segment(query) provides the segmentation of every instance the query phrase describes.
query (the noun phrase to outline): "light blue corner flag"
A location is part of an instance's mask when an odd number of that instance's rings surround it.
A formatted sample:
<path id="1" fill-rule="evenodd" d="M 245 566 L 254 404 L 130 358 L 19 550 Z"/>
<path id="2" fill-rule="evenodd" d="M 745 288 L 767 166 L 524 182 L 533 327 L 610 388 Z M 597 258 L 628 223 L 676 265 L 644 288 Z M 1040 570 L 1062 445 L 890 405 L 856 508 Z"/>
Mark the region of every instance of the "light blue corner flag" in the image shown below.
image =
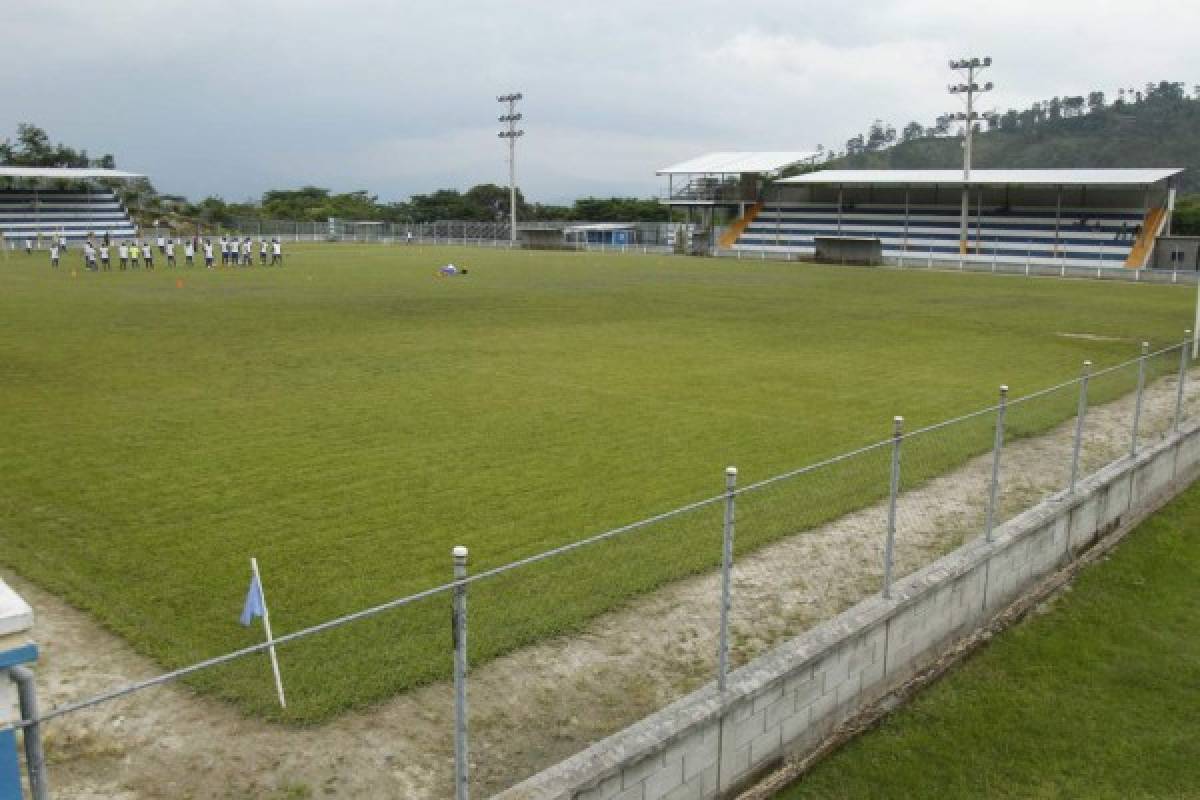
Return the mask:
<path id="1" fill-rule="evenodd" d="M 253 619 L 264 616 L 264 608 L 263 597 L 257 573 L 252 573 L 250 585 L 247 593 L 243 610 L 239 622 L 244 626 L 252 625 Z"/>

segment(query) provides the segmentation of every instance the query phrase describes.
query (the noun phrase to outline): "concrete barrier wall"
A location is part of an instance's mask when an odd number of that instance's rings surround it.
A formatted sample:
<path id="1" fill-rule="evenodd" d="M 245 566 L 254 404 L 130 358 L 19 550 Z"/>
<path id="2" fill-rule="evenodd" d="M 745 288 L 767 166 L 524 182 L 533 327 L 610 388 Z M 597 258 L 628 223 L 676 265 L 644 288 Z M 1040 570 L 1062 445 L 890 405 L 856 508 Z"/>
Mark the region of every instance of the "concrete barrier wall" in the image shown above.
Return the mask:
<path id="1" fill-rule="evenodd" d="M 996 529 L 993 543 L 976 539 L 894 585 L 891 599 L 874 596 L 730 674 L 724 697 L 711 684 L 498 796 L 506 800 L 700 800 L 731 795 L 789 757 L 814 749 L 840 723 L 938 659 L 960 639 L 984 626 L 992 617 L 1103 536 L 1144 515 L 1192 481 L 1200 464 L 1200 426 L 1188 425 L 1178 435 L 1109 466 L 1079 484 L 1074 495 L 1059 494 Z"/>

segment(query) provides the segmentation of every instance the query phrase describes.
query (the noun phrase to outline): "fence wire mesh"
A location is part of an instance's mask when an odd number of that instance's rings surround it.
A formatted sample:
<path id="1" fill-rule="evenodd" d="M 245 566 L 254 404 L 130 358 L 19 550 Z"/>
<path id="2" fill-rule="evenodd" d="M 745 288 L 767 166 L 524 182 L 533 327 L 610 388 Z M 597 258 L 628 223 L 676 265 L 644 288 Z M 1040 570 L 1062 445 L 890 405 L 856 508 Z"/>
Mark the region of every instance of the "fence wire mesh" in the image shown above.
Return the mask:
<path id="1" fill-rule="evenodd" d="M 842 610 L 877 590 L 883 567 L 879 549 L 886 524 L 890 445 L 886 440 L 816 468 L 786 478 L 752 487 L 737 496 L 736 557 L 734 564 L 731 648 L 731 669 L 746 663 L 782 640 Z M 763 553 L 754 553 L 769 542 L 779 542 Z"/>
<path id="2" fill-rule="evenodd" d="M 995 413 L 986 410 L 962 418 L 950 424 L 919 430 L 905 437 L 902 444 L 893 577 L 897 580 L 924 566 L 982 531 L 994 430 Z"/>
<path id="3" fill-rule="evenodd" d="M 711 680 L 715 672 L 720 594 L 713 571 L 721 563 L 723 505 L 716 501 L 661 520 L 639 530 L 470 586 L 470 655 L 475 668 L 471 678 L 472 796 L 489 796 L 566 757 Z M 665 574 L 678 579 L 669 589 L 643 601 L 635 613 L 626 604 L 656 586 Z"/>

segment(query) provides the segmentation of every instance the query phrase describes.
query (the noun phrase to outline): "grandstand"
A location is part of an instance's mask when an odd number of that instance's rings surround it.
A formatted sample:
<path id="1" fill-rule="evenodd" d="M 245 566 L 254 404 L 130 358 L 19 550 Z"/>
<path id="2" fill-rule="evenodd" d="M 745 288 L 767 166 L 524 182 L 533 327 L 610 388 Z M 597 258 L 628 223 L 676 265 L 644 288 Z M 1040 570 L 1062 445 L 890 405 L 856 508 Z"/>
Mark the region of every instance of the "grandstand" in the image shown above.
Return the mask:
<path id="1" fill-rule="evenodd" d="M 971 204 L 965 248 L 960 241 L 962 172 L 958 170 L 822 170 L 779 180 L 765 188 L 758 203 L 750 204 L 722 239 L 722 246 L 737 250 L 813 257 L 816 239 L 878 240 L 885 259 L 926 259 L 931 262 L 968 260 L 1034 264 L 1147 267 L 1159 236 L 1169 235 L 1177 177 L 1183 170 L 1169 169 L 1051 169 L 973 170 L 969 182 Z"/>
<path id="2" fill-rule="evenodd" d="M 68 239 L 83 239 L 90 235 L 120 237 L 136 235 L 136 227 L 114 190 L 103 182 L 132 180 L 144 176 L 119 170 L 92 168 L 59 168 L 0 166 L 0 240 L 13 244 L 29 238 L 39 242 L 52 237 L 64 236 Z"/>
<path id="3" fill-rule="evenodd" d="M 701 239 L 714 232 L 719 218 L 724 215 L 740 220 L 757 211 L 757 206 L 771 181 L 790 168 L 814 165 L 820 156 L 818 152 L 800 151 L 724 151 L 710 153 L 659 169 L 655 175 L 667 177 L 666 191 L 660 198 L 660 202 L 671 207 L 686 210 L 688 224 L 698 223 Z M 727 232 L 728 240 L 711 241 L 712 246 L 729 247 L 741 229 L 735 221 L 736 233 Z"/>

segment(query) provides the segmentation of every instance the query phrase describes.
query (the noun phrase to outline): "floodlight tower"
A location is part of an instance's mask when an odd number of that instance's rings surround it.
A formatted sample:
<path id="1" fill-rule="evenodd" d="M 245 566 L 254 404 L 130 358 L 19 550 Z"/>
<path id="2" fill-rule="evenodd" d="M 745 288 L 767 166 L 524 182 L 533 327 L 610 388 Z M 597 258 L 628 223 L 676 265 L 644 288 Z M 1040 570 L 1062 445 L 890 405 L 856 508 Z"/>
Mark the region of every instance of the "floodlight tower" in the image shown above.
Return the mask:
<path id="1" fill-rule="evenodd" d="M 993 83 L 989 81 L 981 85 L 976 82 L 976 75 L 992 65 L 991 57 L 978 58 L 974 57 L 949 61 L 949 68 L 966 75 L 965 83 L 952 84 L 948 87 L 949 93 L 965 98 L 966 111 L 952 114 L 954 118 L 964 122 L 964 146 L 963 185 L 961 205 L 960 240 L 960 253 L 966 254 L 968 249 L 969 215 L 969 185 L 972 155 L 972 136 L 974 123 L 983 116 L 974 111 L 975 95 L 993 90 Z"/>
<path id="2" fill-rule="evenodd" d="M 516 139 L 524 135 L 524 130 L 518 130 L 516 126 L 517 122 L 522 119 L 522 114 L 516 111 L 516 103 L 524 98 L 521 92 L 516 92 L 497 97 L 497 102 L 508 104 L 508 113 L 500 116 L 497 120 L 507 124 L 507 129 L 498 133 L 499 138 L 508 139 L 509 150 L 510 196 L 510 241 L 515 243 L 517 236 L 517 211 L 515 173 L 515 157 Z"/>

